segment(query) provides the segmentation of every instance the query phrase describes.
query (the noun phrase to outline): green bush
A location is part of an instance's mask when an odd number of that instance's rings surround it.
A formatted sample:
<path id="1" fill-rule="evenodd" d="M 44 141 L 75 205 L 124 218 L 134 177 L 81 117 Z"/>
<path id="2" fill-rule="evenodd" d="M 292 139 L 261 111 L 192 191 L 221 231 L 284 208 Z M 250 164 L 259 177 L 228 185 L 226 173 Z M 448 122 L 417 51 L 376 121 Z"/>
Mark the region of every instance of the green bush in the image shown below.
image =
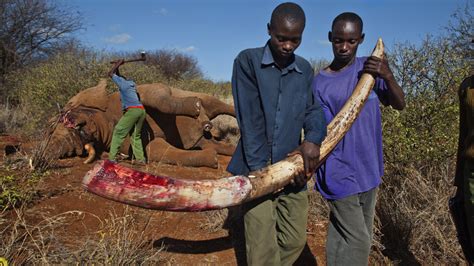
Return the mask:
<path id="1" fill-rule="evenodd" d="M 384 181 L 381 186 L 377 208 L 377 213 L 380 223 L 378 239 L 386 248 L 382 253 L 394 261 L 409 264 L 415 263 L 438 264 L 459 264 L 464 260 L 460 255 L 460 248 L 456 238 L 455 229 L 448 212 L 448 201 L 452 194 L 459 124 L 459 112 L 457 91 L 460 83 L 469 74 L 470 66 L 465 55 L 453 49 L 453 43 L 444 35 L 436 37 L 429 36 L 418 46 L 400 43 L 389 57 L 391 59 L 394 72 L 406 95 L 406 108 L 401 112 L 388 108 L 383 108 L 383 126 L 384 150 L 386 165 Z"/>
<path id="2" fill-rule="evenodd" d="M 95 86 L 106 71 L 105 65 L 100 63 L 100 59 L 97 54 L 88 51 L 84 51 L 79 53 L 69 53 L 59 54 L 47 61 L 34 66 L 19 71 L 8 77 L 9 81 L 16 87 L 14 90 L 17 94 L 15 98 L 19 99 L 21 108 L 28 114 L 29 121 L 25 123 L 25 130 L 33 132 L 44 127 L 44 123 L 64 106 L 68 99 L 84 88 Z"/>
<path id="3" fill-rule="evenodd" d="M 199 92 L 209 94 L 217 97 L 223 99 L 225 99 L 232 96 L 231 82 L 214 82 L 210 80 L 204 79 L 191 79 L 189 80 L 178 80 L 170 83 L 171 86 L 185 90 Z"/>
<path id="4" fill-rule="evenodd" d="M 389 162 L 405 166 L 412 166 L 418 169 L 431 165 L 440 163 L 454 156 L 457 145 L 458 117 L 458 108 L 457 89 L 462 80 L 468 75 L 469 67 L 468 62 L 459 54 L 450 49 L 450 44 L 442 37 L 438 38 L 428 37 L 419 48 L 411 45 L 400 45 L 395 51 L 393 57 L 396 68 L 397 77 L 405 91 L 407 105 L 405 110 L 398 112 L 387 108 L 383 110 L 386 159 Z"/>

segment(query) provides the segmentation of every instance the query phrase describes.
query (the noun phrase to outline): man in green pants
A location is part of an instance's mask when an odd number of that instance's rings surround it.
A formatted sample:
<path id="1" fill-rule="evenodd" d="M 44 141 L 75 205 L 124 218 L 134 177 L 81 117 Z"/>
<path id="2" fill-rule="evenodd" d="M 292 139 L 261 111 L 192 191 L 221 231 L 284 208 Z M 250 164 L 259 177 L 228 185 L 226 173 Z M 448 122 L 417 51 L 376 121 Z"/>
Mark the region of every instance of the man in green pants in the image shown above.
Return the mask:
<path id="1" fill-rule="evenodd" d="M 305 170 L 294 175 L 294 184 L 286 186 L 282 191 L 263 197 L 247 204 L 244 218 L 247 265 L 293 265 L 306 245 L 306 233 L 308 202 L 306 183 L 307 177 L 312 175 L 318 162 L 320 145 L 326 134 L 326 123 L 322 109 L 312 96 L 311 85 L 313 73 L 310 63 L 294 53 L 301 42 L 306 20 L 304 12 L 300 6 L 294 3 L 282 3 L 273 10 L 270 21 L 267 25 L 269 39 L 263 47 L 246 49 L 239 53 L 234 62 L 232 81 L 232 89 L 237 119 L 241 134 L 240 140 L 227 169 L 231 173 L 237 175 L 251 175 L 270 164 L 274 164 L 287 157 L 289 153 L 296 152 L 302 154 Z M 304 128 L 304 141 L 301 141 L 301 132 Z"/>
<path id="2" fill-rule="evenodd" d="M 124 60 L 120 58 L 114 65 L 108 74 L 119 88 L 121 103 L 124 114 L 118 122 L 114 129 L 111 144 L 109 156 L 109 160 L 115 161 L 118 152 L 124 140 L 131 130 L 133 129 L 133 133 L 131 135 L 130 140 L 134 156 L 137 164 L 145 165 L 146 161 L 141 140 L 141 131 L 146 115 L 146 113 L 142 104 L 139 99 L 134 81 L 128 80 L 120 74 L 119 67 L 124 64 Z"/>

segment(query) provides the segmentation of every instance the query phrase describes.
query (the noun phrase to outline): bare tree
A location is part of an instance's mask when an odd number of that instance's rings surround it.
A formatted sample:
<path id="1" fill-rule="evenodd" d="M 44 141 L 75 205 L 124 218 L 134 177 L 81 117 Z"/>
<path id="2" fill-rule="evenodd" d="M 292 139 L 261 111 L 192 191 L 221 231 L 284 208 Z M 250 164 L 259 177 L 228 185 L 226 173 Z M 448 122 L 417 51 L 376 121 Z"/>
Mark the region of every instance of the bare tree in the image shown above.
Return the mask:
<path id="1" fill-rule="evenodd" d="M 70 34 L 82 28 L 82 24 L 80 14 L 60 7 L 54 2 L 46 0 L 0 0 L 0 83 L 3 83 L 6 74 L 13 70 L 32 63 L 39 59 L 44 58 L 56 48 L 72 38 Z M 3 97 L 3 88 L 0 94 Z"/>
<path id="2" fill-rule="evenodd" d="M 465 7 L 460 7 L 452 14 L 452 18 L 449 24 L 446 28 L 452 46 L 457 52 L 462 54 L 465 59 L 469 58 L 472 60 L 474 56 L 474 52 L 472 47 L 472 43 L 474 40 L 474 31 L 473 27 L 474 23 L 474 20 L 472 12 L 473 4 L 467 1 Z"/>
<path id="3" fill-rule="evenodd" d="M 164 75 L 168 80 L 173 79 L 178 79 L 197 78 L 202 77 L 202 73 L 195 58 L 175 50 L 167 50 L 163 49 L 161 50 L 157 50 L 148 54 L 146 63 L 152 65 L 158 66 Z"/>

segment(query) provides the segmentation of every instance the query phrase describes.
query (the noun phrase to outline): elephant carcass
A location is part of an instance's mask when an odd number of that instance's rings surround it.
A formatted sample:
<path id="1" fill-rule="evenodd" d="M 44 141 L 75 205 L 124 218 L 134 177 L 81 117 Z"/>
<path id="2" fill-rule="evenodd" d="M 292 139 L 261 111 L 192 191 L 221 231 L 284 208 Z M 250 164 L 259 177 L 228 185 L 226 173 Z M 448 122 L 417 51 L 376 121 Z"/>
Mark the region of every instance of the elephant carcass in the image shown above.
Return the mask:
<path id="1" fill-rule="evenodd" d="M 146 121 L 142 131 L 142 141 L 149 161 L 158 161 L 170 164 L 177 164 L 185 166 L 198 166 L 217 167 L 217 154 L 231 155 L 235 147 L 216 138 L 217 130 L 213 128 L 210 120 L 221 114 L 235 116 L 233 106 L 224 103 L 215 97 L 206 94 L 184 91 L 158 83 L 152 84 L 137 85 L 137 90 L 147 112 Z M 114 127 L 122 115 L 119 92 L 107 94 L 105 80 L 101 80 L 97 86 L 82 91 L 70 99 L 64 108 L 64 112 L 60 121 L 52 133 L 50 153 L 54 154 L 54 158 L 59 158 L 85 154 L 85 148 L 89 156 L 85 162 L 93 162 L 96 148 L 98 153 L 109 150 Z M 129 154 L 128 139 L 122 146 L 121 153 Z"/>
<path id="2" fill-rule="evenodd" d="M 191 211 L 199 211 L 223 208 L 240 204 L 279 190 L 291 182 L 295 173 L 304 169 L 302 156 L 297 154 L 264 168 L 253 176 L 235 176 L 213 180 L 182 180 L 169 177 L 159 176 L 134 170 L 108 161 L 98 162 L 85 176 L 83 180 L 83 186 L 89 191 L 109 199 L 146 208 L 168 210 Z M 351 96 L 328 126 L 328 133 L 320 148 L 320 159 L 319 164 L 323 163 L 326 158 L 349 129 L 359 114 L 373 87 L 375 80 L 370 74 L 364 73 L 359 80 Z M 379 39 L 372 55 L 381 58 L 383 57 L 383 41 Z"/>

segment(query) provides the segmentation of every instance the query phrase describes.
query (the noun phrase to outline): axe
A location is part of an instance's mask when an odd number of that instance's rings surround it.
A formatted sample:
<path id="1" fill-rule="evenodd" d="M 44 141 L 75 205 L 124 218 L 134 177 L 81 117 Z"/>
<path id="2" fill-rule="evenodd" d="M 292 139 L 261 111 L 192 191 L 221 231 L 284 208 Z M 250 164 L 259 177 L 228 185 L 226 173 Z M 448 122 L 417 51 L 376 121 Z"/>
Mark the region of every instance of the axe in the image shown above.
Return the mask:
<path id="1" fill-rule="evenodd" d="M 144 51 L 143 50 L 140 54 L 140 58 L 130 59 L 124 61 L 124 63 L 134 62 L 139 61 L 145 61 L 146 59 L 146 52 Z M 118 61 L 111 61 L 110 64 L 114 64 Z"/>

